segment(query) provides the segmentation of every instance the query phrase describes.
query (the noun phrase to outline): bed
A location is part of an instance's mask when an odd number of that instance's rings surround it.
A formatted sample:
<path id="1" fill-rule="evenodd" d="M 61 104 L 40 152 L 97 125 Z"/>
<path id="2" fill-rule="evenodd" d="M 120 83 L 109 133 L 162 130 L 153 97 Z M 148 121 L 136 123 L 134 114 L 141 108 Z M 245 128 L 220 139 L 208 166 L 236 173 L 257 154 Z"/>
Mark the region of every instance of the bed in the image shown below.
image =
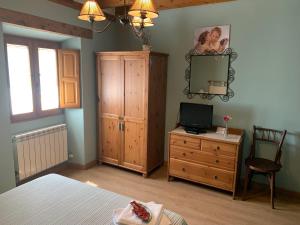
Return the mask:
<path id="1" fill-rule="evenodd" d="M 91 186 L 69 178 L 54 174 L 51 174 L 46 176 L 42 177 L 20 186 L 0 195 L 0 224 L 11 225 L 34 225 L 45 224 L 50 225 L 54 224 L 65 225 L 86 224 L 109 225 L 113 225 L 112 218 L 113 209 L 125 207 L 131 199 L 127 197 L 102 189 Z M 164 212 L 170 219 L 173 225 L 188 225 L 181 216 L 171 211 L 165 209 Z"/>

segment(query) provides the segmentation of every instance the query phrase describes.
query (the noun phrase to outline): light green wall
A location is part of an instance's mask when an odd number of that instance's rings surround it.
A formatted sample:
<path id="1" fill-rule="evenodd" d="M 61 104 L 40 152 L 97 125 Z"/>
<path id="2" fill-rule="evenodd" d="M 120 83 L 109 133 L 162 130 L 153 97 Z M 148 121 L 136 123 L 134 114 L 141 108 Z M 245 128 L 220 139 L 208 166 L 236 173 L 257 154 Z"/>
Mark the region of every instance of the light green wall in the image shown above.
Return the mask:
<path id="1" fill-rule="evenodd" d="M 70 159 L 71 162 L 76 163 L 83 165 L 85 164 L 85 155 L 84 151 L 85 147 L 84 136 L 84 111 L 83 107 L 79 109 L 65 109 L 65 120 L 67 125 L 68 131 L 68 152 L 73 154 L 73 158 Z M 81 38 L 72 38 L 67 40 L 62 43 L 62 49 L 72 49 L 81 50 Z M 83 81 L 84 73 L 85 71 L 83 65 L 82 67 L 82 62 L 83 58 L 81 53 L 80 61 L 81 65 L 81 90 L 83 90 L 84 86 Z M 82 91 L 81 92 L 81 99 L 83 95 Z"/>
<path id="2" fill-rule="evenodd" d="M 249 145 L 249 134 L 253 124 L 273 128 L 289 130 L 282 159 L 283 168 L 279 174 L 277 185 L 284 188 L 300 192 L 300 180 L 299 176 L 300 166 L 300 121 L 299 117 L 300 109 L 300 90 L 299 86 L 300 82 L 299 62 L 300 56 L 300 12 L 300 0 L 239 0 L 233 2 L 165 11 L 161 11 L 155 27 L 151 31 L 153 50 L 170 53 L 169 62 L 166 121 L 166 133 L 174 127 L 176 120 L 180 101 L 190 101 L 184 96 L 182 91 L 186 85 L 184 78 L 185 69 L 187 65 L 185 61 L 184 56 L 193 45 L 194 30 L 199 27 L 227 24 L 231 24 L 231 45 L 240 55 L 233 65 L 237 72 L 236 79 L 231 86 L 235 93 L 235 97 L 225 104 L 218 99 L 211 101 L 204 101 L 197 97 L 191 101 L 202 103 L 214 104 L 215 118 L 215 124 L 222 124 L 222 115 L 229 114 L 233 116 L 231 126 L 245 129 L 247 131 L 244 155 L 248 155 Z M 140 48 L 130 34 L 130 38 L 123 42 L 123 49 L 131 49 Z"/>
<path id="3" fill-rule="evenodd" d="M 71 109 L 65 111 L 65 116 L 68 132 L 68 152 L 73 154 L 74 158 L 70 158 L 70 162 L 71 162 L 83 165 L 85 164 L 85 155 L 84 128 L 84 120 L 83 109 Z"/>
<path id="4" fill-rule="evenodd" d="M 10 135 L 10 130 L 9 103 L 7 100 L 9 97 L 8 93 L 7 78 L 8 77 L 3 75 L 6 74 L 6 66 L 4 58 L 4 50 L 2 29 L 2 25 L 0 22 L 0 147 L 0 193 L 1 193 L 15 186 L 14 171 L 13 155 L 12 151 Z"/>
<path id="5" fill-rule="evenodd" d="M 21 122 L 15 123 L 11 123 L 11 135 L 13 135 L 33 130 L 58 124 L 61 124 L 65 122 L 64 114 L 62 114 L 60 115 L 48 117 L 43 118 L 31 121 Z"/>
<path id="6" fill-rule="evenodd" d="M 96 145 L 97 141 L 96 128 L 96 103 L 97 105 L 96 98 L 96 84 L 95 67 L 96 69 L 94 50 L 94 45 L 93 47 L 95 41 L 92 43 L 82 39 L 81 45 L 82 44 L 81 56 L 83 61 L 82 62 L 82 66 L 86 69 L 87 73 L 83 82 L 85 87 L 88 87 L 82 90 L 83 92 L 84 120 L 84 127 L 85 143 L 86 147 L 85 156 L 86 164 L 96 159 Z"/>

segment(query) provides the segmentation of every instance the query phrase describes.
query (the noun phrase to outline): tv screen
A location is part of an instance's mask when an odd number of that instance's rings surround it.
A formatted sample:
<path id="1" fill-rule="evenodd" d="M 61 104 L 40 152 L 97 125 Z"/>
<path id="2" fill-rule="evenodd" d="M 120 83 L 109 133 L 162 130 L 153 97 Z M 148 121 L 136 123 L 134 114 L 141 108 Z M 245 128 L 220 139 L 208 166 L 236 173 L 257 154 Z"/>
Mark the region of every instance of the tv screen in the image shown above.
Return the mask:
<path id="1" fill-rule="evenodd" d="M 195 128 L 203 130 L 212 128 L 213 107 L 212 105 L 197 104 L 189 103 L 181 103 L 180 108 L 180 125 L 184 127 L 191 128 Z"/>

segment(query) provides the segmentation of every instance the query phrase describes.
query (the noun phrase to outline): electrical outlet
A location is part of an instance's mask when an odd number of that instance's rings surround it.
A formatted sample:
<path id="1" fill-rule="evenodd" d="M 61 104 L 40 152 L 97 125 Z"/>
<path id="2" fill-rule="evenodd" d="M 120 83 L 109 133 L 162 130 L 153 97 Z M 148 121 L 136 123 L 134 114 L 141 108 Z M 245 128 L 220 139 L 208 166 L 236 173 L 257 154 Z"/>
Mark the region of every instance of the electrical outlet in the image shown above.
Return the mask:
<path id="1" fill-rule="evenodd" d="M 69 157 L 70 159 L 74 158 L 74 155 L 71 153 L 69 153 Z"/>

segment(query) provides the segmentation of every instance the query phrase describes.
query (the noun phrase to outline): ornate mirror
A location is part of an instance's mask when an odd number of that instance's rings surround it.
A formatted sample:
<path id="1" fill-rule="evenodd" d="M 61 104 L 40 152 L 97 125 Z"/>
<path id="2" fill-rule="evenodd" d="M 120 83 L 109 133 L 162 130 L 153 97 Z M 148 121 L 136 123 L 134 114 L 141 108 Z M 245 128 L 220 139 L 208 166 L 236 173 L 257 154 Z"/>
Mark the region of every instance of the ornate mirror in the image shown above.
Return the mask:
<path id="1" fill-rule="evenodd" d="M 234 80 L 235 71 L 232 67 L 232 63 L 237 57 L 237 53 L 233 52 L 232 48 L 227 48 L 224 52 L 220 53 L 214 53 L 198 54 L 197 50 L 192 50 L 186 55 L 186 59 L 188 66 L 186 70 L 185 77 L 187 82 L 187 86 L 184 91 L 188 98 L 192 98 L 197 95 L 205 99 L 212 99 L 217 96 L 223 101 L 227 101 L 234 96 L 234 92 L 230 87 L 230 85 Z"/>

